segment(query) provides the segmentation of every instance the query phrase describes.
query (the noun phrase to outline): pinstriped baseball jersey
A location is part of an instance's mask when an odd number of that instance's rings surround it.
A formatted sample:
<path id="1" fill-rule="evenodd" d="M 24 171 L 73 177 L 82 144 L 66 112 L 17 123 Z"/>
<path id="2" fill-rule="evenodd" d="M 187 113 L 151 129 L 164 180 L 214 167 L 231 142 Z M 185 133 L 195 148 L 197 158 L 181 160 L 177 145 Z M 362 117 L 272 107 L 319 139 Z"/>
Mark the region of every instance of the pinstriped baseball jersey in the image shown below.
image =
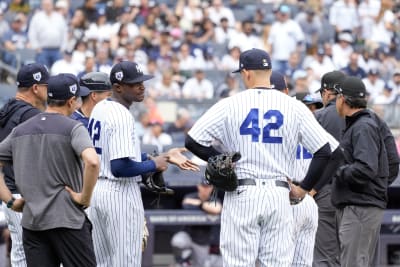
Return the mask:
<path id="1" fill-rule="evenodd" d="M 188 134 L 201 145 L 210 146 L 213 139 L 217 139 L 231 151 L 240 151 L 243 157 L 236 165 L 235 170 L 239 178 L 273 179 L 275 177 L 290 177 L 295 159 L 298 143 L 302 143 L 312 154 L 327 143 L 326 131 L 318 124 L 313 115 L 304 104 L 276 90 L 254 89 L 249 89 L 231 97 L 221 100 L 208 110 L 195 124 Z"/>
<path id="2" fill-rule="evenodd" d="M 92 111 L 88 127 L 96 150 L 99 155 L 101 163 L 100 172 L 99 176 L 103 176 L 112 179 L 124 179 L 124 177 L 119 178 L 115 178 L 111 172 L 110 161 L 115 159 L 128 157 L 136 161 L 141 161 L 141 153 L 139 140 L 134 132 L 134 118 L 127 108 L 117 102 L 106 99 L 106 100 L 99 102 Z M 140 176 L 138 176 L 136 180 L 141 180 Z"/>
<path id="3" fill-rule="evenodd" d="M 294 224 L 294 230 L 295 250 L 291 267 L 312 267 L 313 253 L 315 241 L 315 237 L 318 225 L 318 208 L 313 198 L 308 195 L 306 195 L 302 202 L 296 205 L 292 205 Z M 295 181 L 300 182 L 302 181 L 306 174 L 312 159 L 312 154 L 299 144 L 296 153 L 296 159 L 291 178 Z"/>
<path id="4" fill-rule="evenodd" d="M 252 179 L 256 180 L 256 185 L 243 185 L 233 192 L 226 192 L 221 219 L 221 249 L 224 266 L 235 267 L 254 266 L 255 260 L 259 260 L 261 266 L 273 266 L 288 267 L 292 264 L 295 247 L 294 234 L 293 210 L 289 203 L 289 189 L 278 186 L 275 180 L 285 180 L 293 175 L 298 143 L 304 145 L 313 154 L 329 141 L 325 131 L 315 119 L 313 115 L 304 104 L 276 90 L 260 89 L 249 89 L 231 97 L 221 100 L 208 110 L 194 125 L 188 133 L 197 143 L 206 146 L 210 146 L 214 140 L 218 140 L 229 151 L 239 151 L 243 157 L 235 164 L 235 171 L 239 179 Z"/>
<path id="5" fill-rule="evenodd" d="M 98 103 L 92 111 L 88 127 L 92 140 L 101 162 L 99 178 L 92 196 L 91 206 L 88 210 L 88 215 L 93 224 L 93 229 L 92 233 L 97 266 L 102 267 L 117 266 L 115 267 L 132 266 L 137 267 L 141 266 L 141 260 L 142 256 L 141 245 L 144 223 L 144 211 L 139 184 L 140 176 L 132 177 L 114 177 L 111 172 L 111 160 L 128 157 L 136 161 L 141 161 L 140 144 L 134 130 L 134 118 L 127 108 L 117 102 L 107 99 Z"/>

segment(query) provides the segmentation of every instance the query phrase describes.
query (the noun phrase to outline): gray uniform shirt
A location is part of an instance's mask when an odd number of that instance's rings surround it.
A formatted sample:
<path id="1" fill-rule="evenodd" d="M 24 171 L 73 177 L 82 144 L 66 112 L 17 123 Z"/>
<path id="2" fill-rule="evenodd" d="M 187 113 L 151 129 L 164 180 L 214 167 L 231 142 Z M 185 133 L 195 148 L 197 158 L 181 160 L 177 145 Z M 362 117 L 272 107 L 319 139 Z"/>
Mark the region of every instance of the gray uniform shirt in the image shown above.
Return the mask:
<path id="1" fill-rule="evenodd" d="M 69 194 L 65 189 L 66 184 L 76 192 L 81 192 L 83 180 L 83 166 L 80 156 L 85 149 L 93 146 L 87 130 L 81 123 L 60 114 L 52 113 L 43 113 L 36 116 L 16 127 L 11 133 L 0 145 L 0 161 L 12 161 L 14 168 L 16 186 L 26 200 L 21 223 L 24 228 L 31 230 L 45 230 L 63 227 L 73 229 L 80 229 L 83 225 L 85 218 L 85 212 L 73 202 Z"/>

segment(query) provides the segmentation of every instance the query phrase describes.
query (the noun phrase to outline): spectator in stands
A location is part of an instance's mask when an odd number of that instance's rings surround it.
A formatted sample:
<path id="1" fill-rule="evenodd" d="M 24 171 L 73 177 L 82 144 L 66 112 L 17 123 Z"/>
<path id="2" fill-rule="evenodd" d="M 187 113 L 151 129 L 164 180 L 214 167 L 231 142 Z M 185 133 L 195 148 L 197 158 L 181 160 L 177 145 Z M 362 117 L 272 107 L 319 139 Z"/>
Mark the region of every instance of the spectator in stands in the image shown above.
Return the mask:
<path id="1" fill-rule="evenodd" d="M 213 230 L 214 226 L 199 225 L 199 226 L 186 226 L 183 231 L 178 232 L 172 237 L 171 244 L 175 258 L 176 263 L 175 267 L 191 266 L 196 267 L 200 267 L 209 266 L 218 267 L 223 265 L 216 263 L 212 263 L 212 265 L 208 265 L 207 261 L 209 257 L 209 253 L 212 234 L 218 232 Z M 185 195 L 182 201 L 182 207 L 186 210 L 196 210 L 205 212 L 206 214 L 215 215 L 219 215 L 222 209 L 222 205 L 220 199 L 211 200 L 211 194 L 213 190 L 213 186 L 208 184 L 204 179 L 197 186 L 197 191 L 189 194 Z"/>
<path id="2" fill-rule="evenodd" d="M 4 18 L 4 11 L 0 6 L 0 36 L 3 36 L 9 29 L 10 28 L 9 25 L 8 21 Z"/>
<path id="3" fill-rule="evenodd" d="M 301 70 L 302 69 L 301 62 L 301 56 L 299 52 L 298 51 L 294 51 L 290 53 L 286 70 L 284 73 L 286 77 L 288 77 L 289 81 L 293 79 L 293 75 L 297 70 Z"/>
<path id="4" fill-rule="evenodd" d="M 290 95 L 295 95 L 299 93 L 310 93 L 312 92 L 309 92 L 308 75 L 307 72 L 304 70 L 299 70 L 295 71 L 292 77 L 292 84 L 293 88 L 290 93 Z"/>
<path id="5" fill-rule="evenodd" d="M 178 0 L 175 9 L 175 14 L 182 19 L 180 19 L 180 24 L 184 30 L 188 30 L 192 28 L 194 24 L 199 23 L 203 20 L 203 11 L 201 7 L 200 6 L 200 1 L 198 0 Z"/>
<path id="6" fill-rule="evenodd" d="M 342 69 L 342 73 L 343 72 L 349 76 L 354 76 L 360 79 L 362 79 L 366 77 L 367 76 L 365 70 L 364 70 L 358 65 L 359 59 L 359 54 L 356 52 L 352 52 L 350 55 L 348 65 Z"/>
<path id="7" fill-rule="evenodd" d="M 204 18 L 200 23 L 196 23 L 194 28 L 195 30 L 195 36 L 193 41 L 197 44 L 201 45 L 204 51 L 207 47 L 210 43 L 215 42 L 215 32 L 214 30 L 215 26 L 213 22 L 208 18 Z"/>
<path id="8" fill-rule="evenodd" d="M 400 94 L 400 68 L 396 68 L 393 72 L 391 79 L 388 82 L 388 86 L 392 88 L 395 95 Z"/>
<path id="9" fill-rule="evenodd" d="M 30 5 L 28 0 L 11 0 L 8 7 L 8 13 L 16 14 L 18 13 L 22 13 L 26 15 L 28 15 L 31 10 Z"/>
<path id="10" fill-rule="evenodd" d="M 220 18 L 220 22 L 215 29 L 215 42 L 219 44 L 226 45 L 237 36 L 238 33 L 236 29 L 232 27 L 229 27 L 228 19 L 225 17 Z"/>
<path id="11" fill-rule="evenodd" d="M 395 32 L 395 28 L 396 18 L 392 10 L 394 4 L 394 0 L 382 0 L 381 3 L 380 10 L 372 26 L 371 33 L 369 37 L 366 42 L 369 45 L 373 48 L 389 48 L 392 46 L 392 42 Z"/>
<path id="12" fill-rule="evenodd" d="M 218 25 L 220 21 L 223 17 L 227 18 L 229 26 L 230 27 L 235 27 L 235 19 L 234 15 L 232 11 L 229 7 L 224 6 L 222 0 L 212 0 L 212 4 L 207 10 L 209 18 L 212 20 L 215 25 Z"/>
<path id="13" fill-rule="evenodd" d="M 236 35 L 235 37 L 231 39 L 228 45 L 229 49 L 235 46 L 239 47 L 241 51 L 245 51 L 253 48 L 257 48 L 261 49 L 263 48 L 263 44 L 259 36 L 255 34 L 253 26 L 253 22 L 250 20 L 246 20 L 241 23 L 241 32 Z"/>
<path id="14" fill-rule="evenodd" d="M 379 77 L 379 73 L 378 69 L 370 69 L 368 73 L 367 77 L 363 78 L 362 81 L 364 84 L 368 93 L 369 93 L 369 102 L 375 103 L 377 97 L 381 95 L 383 92 L 385 86 L 385 82 Z"/>
<path id="15" fill-rule="evenodd" d="M 349 62 L 349 58 L 353 50 L 352 44 L 354 40 L 352 35 L 347 32 L 343 32 L 338 35 L 338 43 L 333 44 L 332 49 L 332 60 L 334 64 L 336 69 L 340 69 L 346 67 Z"/>
<path id="16" fill-rule="evenodd" d="M 166 69 L 162 74 L 162 79 L 156 82 L 149 92 L 150 96 L 156 99 L 158 98 L 175 99 L 180 99 L 181 95 L 181 89 L 178 83 L 174 81 L 173 80 L 173 74 L 170 70 Z"/>
<path id="17" fill-rule="evenodd" d="M 384 110 L 386 105 L 393 103 L 395 96 L 393 93 L 393 88 L 391 87 L 387 84 L 385 84 L 381 93 L 375 97 L 372 101 L 373 105 L 373 109 L 378 113 L 379 113 L 377 110 L 377 105 L 383 105 L 382 108 Z"/>
<path id="18" fill-rule="evenodd" d="M 139 112 L 138 119 L 138 121 L 135 121 L 135 128 L 137 132 L 138 138 L 142 141 L 143 136 L 150 130 L 150 116 L 148 111 L 146 110 Z"/>
<path id="19" fill-rule="evenodd" d="M 372 28 L 378 16 L 380 9 L 381 1 L 377 0 L 365 0 L 360 2 L 358 6 L 358 13 L 361 26 L 361 32 L 360 36 L 363 41 L 368 40 L 371 36 L 372 32 Z"/>
<path id="20" fill-rule="evenodd" d="M 162 124 L 164 123 L 164 119 L 161 112 L 158 108 L 156 101 L 151 97 L 146 97 L 143 102 L 145 108 L 148 112 L 149 116 L 149 121 L 152 122 L 158 122 Z"/>
<path id="21" fill-rule="evenodd" d="M 75 64 L 72 61 L 72 51 L 65 51 L 63 54 L 63 58 L 56 61 L 52 66 L 50 71 L 51 75 L 56 75 L 62 73 L 68 73 L 73 74 L 76 76 L 80 71 L 80 67 Z"/>
<path id="22" fill-rule="evenodd" d="M 177 141 L 178 140 L 174 140 L 174 134 L 182 133 L 186 134 L 190 129 L 193 123 L 191 115 L 189 111 L 185 108 L 179 108 L 177 112 L 177 116 L 175 121 L 165 127 L 165 132 L 171 135 L 173 139 L 173 141 Z M 184 140 L 185 139 L 181 140 L 184 141 Z"/>
<path id="23" fill-rule="evenodd" d="M 125 5 L 125 1 L 123 0 L 115 0 L 110 3 L 112 4 L 107 6 L 105 12 L 107 21 L 110 23 L 114 23 L 121 14 L 124 13 Z"/>
<path id="24" fill-rule="evenodd" d="M 111 24 L 107 21 L 107 18 L 104 10 L 101 10 L 98 12 L 98 16 L 95 22 L 90 23 L 88 28 L 85 33 L 86 38 L 94 40 L 96 40 L 96 42 L 101 42 L 105 40 L 110 40 L 110 36 L 112 36 L 112 28 Z M 123 43 L 121 43 L 121 46 L 123 46 Z"/>
<path id="25" fill-rule="evenodd" d="M 307 65 L 308 67 L 312 69 L 317 79 L 321 79 L 323 74 L 334 70 L 335 69 L 334 65 L 332 61 L 329 57 L 325 55 L 325 49 L 321 46 L 316 49 L 315 50 L 313 57 L 309 61 Z"/>
<path id="26" fill-rule="evenodd" d="M 85 56 L 84 69 L 84 70 L 80 72 L 77 76 L 78 80 L 79 79 L 84 75 L 87 73 L 95 71 L 95 60 L 93 52 L 89 51 L 88 51 Z"/>
<path id="27" fill-rule="evenodd" d="M 98 11 L 96 7 L 96 4 L 98 0 L 85 0 L 84 4 L 78 9 L 80 9 L 82 10 L 87 20 L 91 23 L 97 22 L 95 21 L 97 20 L 99 13 L 98 15 Z"/>
<path id="28" fill-rule="evenodd" d="M 365 47 L 361 49 L 359 59 L 359 63 L 358 61 L 359 66 L 367 72 L 372 69 L 376 69 L 378 68 L 380 63 L 377 61 L 374 55 L 374 51 L 370 48 Z"/>
<path id="29" fill-rule="evenodd" d="M 113 35 L 117 35 L 119 30 L 120 30 L 122 24 L 126 25 L 129 37 L 130 38 L 132 39 L 139 35 L 139 28 L 133 21 L 139 11 L 140 10 L 136 7 L 125 7 L 122 13 L 112 25 L 112 33 Z"/>
<path id="30" fill-rule="evenodd" d="M 4 52 L 3 59 L 5 63 L 14 66 L 12 67 L 17 67 L 17 63 L 23 63 L 21 62 L 17 62 L 17 60 L 23 61 L 25 59 L 17 59 L 16 52 L 20 49 L 24 49 L 30 47 L 27 34 L 24 30 L 26 21 L 26 19 L 22 12 L 14 16 L 10 25 L 10 30 L 5 33 L 2 38 L 3 42 L 3 46 L 5 50 Z"/>
<path id="31" fill-rule="evenodd" d="M 32 48 L 37 50 L 37 62 L 45 65 L 50 69 L 53 63 L 62 57 L 61 51 L 63 51 L 67 42 L 67 30 L 68 30 L 66 22 L 63 16 L 57 12 L 55 12 L 52 0 L 42 0 L 41 5 L 41 10 L 34 14 L 30 22 L 28 36 Z"/>
<path id="32" fill-rule="evenodd" d="M 322 32 L 322 22 L 320 17 L 316 14 L 315 10 L 311 8 L 307 8 L 305 11 L 301 12 L 297 15 L 295 20 L 296 20 L 303 32 L 305 37 L 305 42 L 306 50 L 308 51 L 313 48 L 316 48 L 317 46 L 318 39 Z"/>
<path id="33" fill-rule="evenodd" d="M 239 82 L 235 75 L 234 75 L 231 73 L 227 73 L 225 80 L 216 90 L 216 97 L 223 98 L 231 96 L 239 92 L 240 90 Z"/>
<path id="34" fill-rule="evenodd" d="M 110 73 L 111 69 L 113 64 L 110 58 L 109 50 L 105 47 L 99 47 L 96 52 L 96 66 L 95 70 L 98 71 L 106 73 Z"/>
<path id="35" fill-rule="evenodd" d="M 189 99 L 187 98 L 189 98 L 201 100 L 204 99 L 212 99 L 214 95 L 214 89 L 213 85 L 210 80 L 206 79 L 205 76 L 204 71 L 200 69 L 196 69 L 194 77 L 191 78 L 187 80 L 183 86 L 182 91 L 183 98 Z"/>
<path id="36" fill-rule="evenodd" d="M 59 13 L 67 20 L 69 20 L 71 15 L 69 11 L 69 2 L 66 0 L 57 0 L 55 3 L 55 10 Z"/>
<path id="37" fill-rule="evenodd" d="M 288 60 L 291 52 L 297 51 L 301 52 L 304 41 L 304 34 L 300 27 L 298 23 L 290 18 L 291 11 L 289 6 L 282 4 L 279 8 L 276 14 L 277 21 L 272 24 L 268 39 L 268 43 L 270 48 L 267 50 L 271 51 L 272 64 L 274 69 L 275 70 L 281 73 L 286 73 L 288 65 Z"/>
<path id="38" fill-rule="evenodd" d="M 233 46 L 233 47 L 229 49 L 229 53 L 222 56 L 222 58 L 219 65 L 219 69 L 221 70 L 228 71 L 232 71 L 233 66 L 237 66 L 239 65 L 240 49 L 238 46 Z"/>
<path id="39" fill-rule="evenodd" d="M 176 82 L 182 87 L 186 81 L 189 76 L 188 72 L 182 71 L 180 68 L 180 62 L 179 58 L 175 55 L 171 57 L 171 65 L 170 67 L 173 74 L 173 75 L 172 79 Z"/>
<path id="40" fill-rule="evenodd" d="M 376 49 L 376 56 L 379 63 L 378 70 L 379 68 L 380 75 L 384 80 L 388 80 L 391 78 L 392 72 L 395 69 L 400 67 L 399 63 L 396 58 L 392 55 L 391 56 L 390 49 L 387 47 L 383 47 L 385 48 L 380 48 Z"/>
<path id="41" fill-rule="evenodd" d="M 163 125 L 160 121 L 155 121 L 150 123 L 150 130 L 145 132 L 142 138 L 142 143 L 145 144 L 153 145 L 157 146 L 157 148 L 159 152 L 164 151 L 163 148 L 164 146 L 171 145 L 172 143 L 172 138 L 169 134 L 164 132 L 163 129 Z"/>
<path id="42" fill-rule="evenodd" d="M 197 64 L 195 57 L 190 54 L 190 49 L 189 44 L 185 43 L 183 43 L 180 48 L 179 51 L 178 55 L 179 59 L 179 66 L 180 70 L 185 71 L 190 71 L 196 68 Z"/>
<path id="43" fill-rule="evenodd" d="M 336 28 L 335 29 L 336 36 L 335 41 L 340 33 L 345 32 L 356 35 L 358 33 L 360 24 L 359 19 L 357 12 L 356 5 L 353 0 L 339 0 L 334 2 L 332 6 L 329 11 L 329 23 Z"/>
<path id="44" fill-rule="evenodd" d="M 83 40 L 85 36 L 85 32 L 89 24 L 84 15 L 83 11 L 79 9 L 78 9 L 73 12 L 73 15 L 69 23 L 68 34 L 68 46 L 73 47 L 79 40 Z M 87 43 L 90 44 L 90 42 Z"/>

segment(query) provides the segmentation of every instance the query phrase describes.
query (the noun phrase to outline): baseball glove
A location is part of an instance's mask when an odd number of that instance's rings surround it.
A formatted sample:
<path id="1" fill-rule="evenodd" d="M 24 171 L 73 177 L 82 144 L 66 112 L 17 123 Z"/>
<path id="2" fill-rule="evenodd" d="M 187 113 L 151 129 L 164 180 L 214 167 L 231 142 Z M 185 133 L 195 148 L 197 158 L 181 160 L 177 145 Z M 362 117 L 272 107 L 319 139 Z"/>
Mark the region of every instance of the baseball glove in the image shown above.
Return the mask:
<path id="1" fill-rule="evenodd" d="M 142 177 L 142 182 L 147 190 L 159 194 L 166 194 L 170 195 L 174 194 L 174 190 L 167 188 L 165 182 L 162 171 L 155 171 L 157 172 L 146 173 L 141 175 Z M 158 152 L 154 152 L 149 158 L 158 156 Z"/>
<path id="2" fill-rule="evenodd" d="M 158 172 L 151 173 L 147 173 L 142 175 L 142 182 L 147 190 L 148 190 L 154 193 L 162 194 L 166 194 L 170 195 L 174 194 L 174 190 L 171 189 L 166 187 L 162 171 L 156 171 Z"/>
<path id="3" fill-rule="evenodd" d="M 232 152 L 230 153 L 225 153 L 215 156 L 210 157 L 208 160 L 205 172 L 205 177 L 209 184 L 214 185 L 217 189 L 230 192 L 235 190 L 238 186 L 238 179 L 236 174 L 234 170 L 234 163 L 238 161 L 241 157 L 241 154 L 238 152 Z"/>

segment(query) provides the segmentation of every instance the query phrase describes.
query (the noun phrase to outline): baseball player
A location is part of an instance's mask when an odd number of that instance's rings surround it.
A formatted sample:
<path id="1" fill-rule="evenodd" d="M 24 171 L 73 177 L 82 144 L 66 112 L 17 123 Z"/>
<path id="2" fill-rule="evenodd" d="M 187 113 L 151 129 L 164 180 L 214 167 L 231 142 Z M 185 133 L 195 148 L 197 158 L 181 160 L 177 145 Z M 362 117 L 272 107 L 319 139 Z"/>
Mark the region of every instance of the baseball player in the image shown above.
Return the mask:
<path id="1" fill-rule="evenodd" d="M 289 186 L 287 180 L 294 165 L 298 142 L 305 146 L 314 156 L 306 177 L 313 181 L 317 180 L 330 156 L 332 149 L 336 149 L 337 143 L 330 147 L 326 133 L 305 105 L 294 99 L 275 90 L 270 90 L 271 62 L 269 54 L 261 49 L 252 49 L 243 52 L 240 56 L 238 70 L 245 85 L 248 89 L 233 96 L 221 100 L 209 109 L 194 125 L 189 132 L 184 145 L 197 156 L 204 160 L 220 153 L 211 146 L 213 140 L 219 140 L 228 150 L 240 152 L 242 156 L 234 167 L 239 180 L 238 189 L 232 192 L 226 192 L 221 219 L 221 249 L 224 266 L 234 267 L 245 266 L 253 266 L 258 258 L 260 266 L 291 266 L 294 250 L 293 234 L 294 228 L 292 208 L 289 199 Z"/>
<path id="2" fill-rule="evenodd" d="M 180 153 L 185 149 L 171 149 L 168 153 L 149 159 L 148 155 L 140 152 L 140 144 L 135 131 L 135 121 L 128 109 L 133 102 L 141 102 L 144 98 L 145 89 L 143 82 L 154 77 L 144 74 L 140 66 L 133 62 L 124 61 L 114 65 L 111 71 L 110 78 L 112 85 L 112 96 L 98 103 L 91 112 L 88 128 L 101 163 L 99 178 L 94 191 L 91 208 L 87 211 L 93 224 L 93 239 L 98 266 L 111 266 L 115 267 L 134 266 L 141 267 L 142 249 L 142 241 L 144 225 L 144 212 L 139 183 L 141 179 L 141 174 L 158 171 L 167 170 L 167 162 L 174 163 L 182 169 L 199 170 L 194 164 Z"/>
<path id="3" fill-rule="evenodd" d="M 106 98 L 111 96 L 111 83 L 109 77 L 106 73 L 98 72 L 90 72 L 80 77 L 80 83 L 81 89 L 86 88 L 86 93 L 81 97 L 82 101 L 81 107 L 74 112 L 70 117 L 74 119 L 80 121 L 88 128 L 89 117 L 95 105 L 102 100 Z"/>
<path id="4" fill-rule="evenodd" d="M 312 196 L 306 195 L 304 199 L 297 204 L 292 205 L 294 224 L 294 231 L 295 249 L 291 267 L 295 267 L 299 266 L 306 267 L 312 267 L 313 252 L 315 240 L 315 236 L 318 224 L 318 208 Z M 306 150 L 303 146 L 299 144 L 296 151 L 296 160 L 293 168 L 290 177 L 292 183 L 299 184 L 306 174 L 312 159 L 312 154 Z M 287 84 L 283 75 L 276 71 L 272 71 L 270 80 L 272 88 L 273 88 L 282 92 L 288 94 Z"/>
<path id="5" fill-rule="evenodd" d="M 15 98 L 11 99 L 4 105 L 0 111 L 0 141 L 4 140 L 10 133 L 14 127 L 36 115 L 45 109 L 47 97 L 47 81 L 50 75 L 44 65 L 35 63 L 22 66 L 17 75 L 17 82 L 18 88 Z M 12 241 L 11 254 L 11 265 L 17 267 L 22 267 L 26 265 L 25 255 L 22 244 L 22 232 L 21 221 L 23 215 L 5 207 L 4 211 L 6 218 Z M 15 184 L 14 173 L 12 165 L 5 165 L 3 168 L 5 181 L 7 186 L 12 193 L 14 198 L 20 198 L 21 196 Z"/>

